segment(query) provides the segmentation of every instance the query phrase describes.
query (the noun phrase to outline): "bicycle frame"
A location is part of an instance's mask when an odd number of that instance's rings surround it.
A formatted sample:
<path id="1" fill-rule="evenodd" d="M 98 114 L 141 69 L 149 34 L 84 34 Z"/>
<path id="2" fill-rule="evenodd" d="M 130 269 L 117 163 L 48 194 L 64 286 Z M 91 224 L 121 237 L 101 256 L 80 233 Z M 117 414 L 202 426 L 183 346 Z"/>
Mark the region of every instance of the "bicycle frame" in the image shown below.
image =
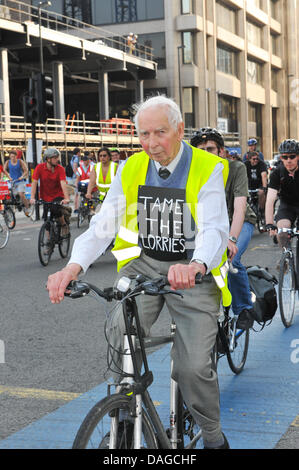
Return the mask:
<path id="1" fill-rule="evenodd" d="M 179 390 L 177 382 L 170 378 L 170 436 L 168 436 L 154 405 L 147 388 L 153 382 L 153 375 L 149 368 L 145 349 L 151 347 L 169 343 L 173 341 L 175 330 L 175 324 L 171 323 L 171 334 L 167 336 L 143 338 L 139 318 L 138 311 L 135 299 L 131 299 L 123 303 L 123 314 L 126 330 L 126 334 L 124 335 L 123 352 L 122 371 L 125 377 L 116 388 L 118 392 L 124 387 L 128 387 L 129 392 L 135 401 L 134 408 L 136 411 L 136 415 L 134 419 L 134 449 L 140 449 L 141 445 L 142 423 L 142 404 L 143 404 L 155 429 L 158 441 L 163 449 L 177 449 L 178 445 L 181 440 L 178 431 L 178 414 Z M 110 437 L 109 448 L 115 448 L 116 442 L 116 432 L 118 424 L 118 417 L 112 417 L 111 422 Z M 136 354 L 138 350 L 141 354 L 144 373 L 141 377 L 138 366 Z M 201 436 L 201 432 L 199 432 L 188 445 L 191 446 L 199 440 Z M 173 363 L 171 358 L 170 363 L 170 369 L 172 373 Z M 136 326 L 133 326 L 133 319 L 135 319 Z"/>

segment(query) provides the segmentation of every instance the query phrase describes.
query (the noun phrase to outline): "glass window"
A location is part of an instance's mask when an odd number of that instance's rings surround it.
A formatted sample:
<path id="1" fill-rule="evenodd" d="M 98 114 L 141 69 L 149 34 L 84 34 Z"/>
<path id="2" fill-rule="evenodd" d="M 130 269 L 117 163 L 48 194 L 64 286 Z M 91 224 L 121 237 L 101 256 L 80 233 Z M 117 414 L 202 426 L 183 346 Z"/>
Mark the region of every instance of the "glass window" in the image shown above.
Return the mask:
<path id="1" fill-rule="evenodd" d="M 278 90 L 278 73 L 279 73 L 277 69 L 272 68 L 271 71 L 271 88 L 275 91 L 277 92 Z"/>
<path id="2" fill-rule="evenodd" d="M 86 23 L 91 24 L 92 23 L 91 10 L 91 0 L 64 0 L 64 9 L 63 13 L 64 15 L 75 19 Z"/>
<path id="3" fill-rule="evenodd" d="M 182 45 L 184 46 L 183 51 L 183 62 L 184 64 L 188 64 L 193 63 L 193 35 L 191 32 L 187 31 L 182 33 Z"/>
<path id="4" fill-rule="evenodd" d="M 250 134 L 260 138 L 262 137 L 262 106 L 259 104 L 253 103 L 249 103 L 248 108 L 248 123 L 251 130 Z"/>
<path id="5" fill-rule="evenodd" d="M 154 56 L 153 60 L 158 63 L 158 69 L 165 69 L 166 67 L 165 39 L 165 33 L 154 33 L 150 34 L 144 34 L 138 35 L 138 40 L 137 45 L 139 49 L 142 49 L 142 45 L 153 48 L 153 52 Z"/>
<path id="6" fill-rule="evenodd" d="M 247 79 L 250 83 L 263 85 L 263 69 L 261 64 L 257 62 L 248 59 L 247 62 Z"/>
<path id="7" fill-rule="evenodd" d="M 185 127 L 188 128 L 193 128 L 195 127 L 194 106 L 194 97 L 193 88 L 183 88 L 183 108 Z"/>
<path id="8" fill-rule="evenodd" d="M 237 53 L 222 46 L 217 46 L 217 68 L 218 70 L 231 75 L 238 76 L 237 63 Z"/>
<path id="9" fill-rule="evenodd" d="M 181 0 L 181 13 L 184 14 L 191 14 L 192 12 L 192 0 Z"/>
<path id="10" fill-rule="evenodd" d="M 279 4 L 278 0 L 270 0 L 270 9 L 271 17 L 277 20 L 278 20 L 278 12 Z"/>
<path id="11" fill-rule="evenodd" d="M 272 34 L 271 35 L 271 40 L 272 54 L 277 55 L 278 55 L 278 46 L 279 36 Z"/>
<path id="12" fill-rule="evenodd" d="M 93 18 L 93 24 L 99 25 L 104 24 L 108 24 L 132 22 L 149 20 L 162 19 L 164 18 L 164 0 L 117 0 L 111 1 L 103 0 L 91 0 L 92 4 Z"/>
<path id="13" fill-rule="evenodd" d="M 227 128 L 228 132 L 238 132 L 238 100 L 235 98 L 227 95 L 219 94 L 218 97 L 218 118 L 227 119 Z"/>
<path id="14" fill-rule="evenodd" d="M 235 34 L 236 34 L 236 11 L 226 6 L 220 2 L 216 2 L 216 13 L 217 25 Z"/>
<path id="15" fill-rule="evenodd" d="M 259 47 L 262 47 L 262 31 L 261 27 L 258 26 L 251 22 L 247 21 L 247 41 Z"/>

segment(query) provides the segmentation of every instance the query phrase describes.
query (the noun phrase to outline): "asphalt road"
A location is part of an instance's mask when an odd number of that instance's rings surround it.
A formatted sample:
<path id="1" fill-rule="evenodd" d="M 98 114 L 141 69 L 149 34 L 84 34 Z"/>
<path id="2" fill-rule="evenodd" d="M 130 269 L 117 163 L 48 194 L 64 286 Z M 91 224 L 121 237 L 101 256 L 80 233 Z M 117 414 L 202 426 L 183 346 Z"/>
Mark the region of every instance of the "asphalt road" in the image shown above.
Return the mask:
<path id="1" fill-rule="evenodd" d="M 84 393 L 104 381 L 104 373 L 106 369 L 106 344 L 103 334 L 105 318 L 105 304 L 100 305 L 91 297 L 75 300 L 66 299 L 62 304 L 53 306 L 49 301 L 45 286 L 48 275 L 63 267 L 67 261 L 61 259 L 56 249 L 48 267 L 42 267 L 37 256 L 37 241 L 40 222 L 32 223 L 26 219 L 20 217 L 7 245 L 0 253 L 0 268 L 1 318 L 0 339 L 4 349 L 4 356 L 0 362 L 0 439 L 3 439 L 60 407 L 80 394 Z M 279 257 L 279 250 L 266 235 L 255 232 L 243 261 L 248 265 L 258 264 L 269 268 L 270 272 L 276 273 L 275 268 L 276 262 Z M 113 282 L 116 265 L 111 253 L 107 253 L 91 267 L 86 276 L 86 280 L 103 287 L 111 286 Z M 294 422 L 287 432 L 277 444 L 277 448 L 299 448 L 299 423 Z M 168 315 L 164 311 L 154 328 L 157 332 L 167 331 Z M 78 229 L 72 221 L 72 240 L 86 228 Z"/>

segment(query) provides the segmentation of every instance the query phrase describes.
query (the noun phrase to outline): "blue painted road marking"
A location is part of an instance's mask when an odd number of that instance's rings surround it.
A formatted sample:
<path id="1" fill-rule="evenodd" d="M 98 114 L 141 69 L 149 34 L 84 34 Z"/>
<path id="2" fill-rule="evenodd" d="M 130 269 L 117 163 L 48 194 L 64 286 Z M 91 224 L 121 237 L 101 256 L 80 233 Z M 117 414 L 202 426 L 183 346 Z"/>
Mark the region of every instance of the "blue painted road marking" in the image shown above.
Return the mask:
<path id="1" fill-rule="evenodd" d="M 221 396 L 221 418 L 223 429 L 229 440 L 232 449 L 272 449 L 298 415 L 299 411 L 298 395 L 299 389 L 299 333 L 299 313 L 297 308 L 294 323 L 289 329 L 285 329 L 280 319 L 278 310 L 271 325 L 265 327 L 263 331 L 251 333 L 248 358 L 243 372 L 237 377 L 230 371 L 225 358 L 221 359 L 218 367 Z M 106 395 L 106 384 L 101 384 L 90 391 L 78 397 L 34 423 L 17 432 L 0 442 L 0 449 L 66 449 L 71 448 L 74 437 L 84 417 L 93 405 Z M 169 372 L 169 345 L 151 355 L 149 361 L 155 376 L 155 381 L 151 388 L 151 396 L 157 403 L 159 412 L 167 424 L 168 418 L 169 388 L 165 383 L 165 378 Z"/>

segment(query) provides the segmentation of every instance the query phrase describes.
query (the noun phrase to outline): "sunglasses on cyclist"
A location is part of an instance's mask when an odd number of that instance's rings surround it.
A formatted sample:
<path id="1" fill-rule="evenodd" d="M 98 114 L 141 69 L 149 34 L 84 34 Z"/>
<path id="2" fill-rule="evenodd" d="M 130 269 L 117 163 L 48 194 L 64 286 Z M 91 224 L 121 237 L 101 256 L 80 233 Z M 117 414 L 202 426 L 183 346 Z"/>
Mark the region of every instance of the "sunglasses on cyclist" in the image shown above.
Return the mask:
<path id="1" fill-rule="evenodd" d="M 290 160 L 292 160 L 296 158 L 298 156 L 295 154 L 291 154 L 293 155 L 281 155 L 281 158 L 284 160 L 292 159 Z"/>

